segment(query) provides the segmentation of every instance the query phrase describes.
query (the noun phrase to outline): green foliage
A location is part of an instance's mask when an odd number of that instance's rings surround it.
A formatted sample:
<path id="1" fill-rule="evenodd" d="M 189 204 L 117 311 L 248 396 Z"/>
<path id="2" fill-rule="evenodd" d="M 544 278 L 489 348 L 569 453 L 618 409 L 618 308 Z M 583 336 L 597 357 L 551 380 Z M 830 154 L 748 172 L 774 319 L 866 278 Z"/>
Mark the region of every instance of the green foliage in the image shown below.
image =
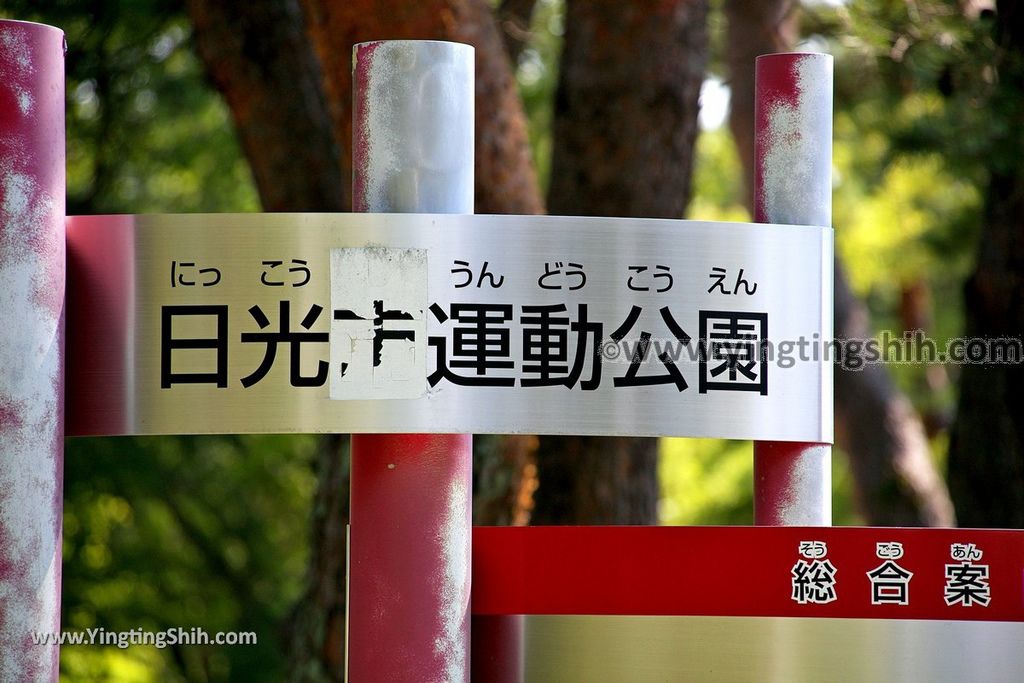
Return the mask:
<path id="1" fill-rule="evenodd" d="M 961 287 L 972 267 L 975 242 L 980 232 L 984 189 L 990 170 L 1008 162 L 1019 163 L 1019 146 L 1008 143 L 999 122 L 1007 120 L 988 109 L 993 77 L 988 68 L 995 51 L 987 18 L 967 16 L 961 3 L 939 0 L 908 3 L 897 0 L 855 0 L 845 5 L 814 8 L 805 23 L 836 57 L 834 225 L 838 252 L 842 255 L 854 290 L 868 301 L 877 330 L 887 329 L 900 336 L 906 325 L 899 306 L 905 290 L 923 284 L 933 303 L 926 333 L 941 343 L 962 333 L 964 321 Z M 953 414 L 957 368 L 934 365 L 889 365 L 891 372 L 922 413 L 937 416 Z M 935 451 L 936 459 L 943 460 L 943 452 Z"/>
<path id="2" fill-rule="evenodd" d="M 742 168 L 731 133 L 724 126 L 709 130 L 702 130 L 699 134 L 696 145 L 693 185 L 693 198 L 687 210 L 687 217 L 696 220 L 729 221 L 749 221 L 751 216 L 743 204 L 744 185 Z"/>
<path id="3" fill-rule="evenodd" d="M 973 247 L 979 233 L 982 199 L 989 171 L 1019 163 L 1024 151 L 1024 137 L 1005 128 L 1011 110 L 1020 111 L 1021 99 L 991 101 L 996 76 L 989 67 L 998 56 L 987 18 L 965 16 L 961 3 L 939 0 L 907 3 L 900 0 L 856 0 L 848 3 L 809 3 L 803 21 L 813 49 L 825 49 L 836 56 L 834 135 L 834 219 L 837 246 L 855 291 L 867 301 L 877 330 L 887 330 L 900 337 L 905 326 L 900 304 L 906 290 L 923 283 L 934 305 L 926 333 L 941 343 L 962 333 L 964 316 L 960 289 L 973 264 Z M 750 450 L 731 443 L 665 441 L 662 449 L 663 519 L 671 523 L 703 523 L 750 520 Z M 738 198 L 739 168 L 727 130 L 702 131 L 698 145 L 692 217 L 716 220 L 746 220 Z M 953 412 L 957 368 L 934 365 L 889 365 L 889 369 L 922 413 L 940 421 Z M 837 452 L 834 501 L 836 522 L 853 521 L 849 477 Z M 721 64 L 723 26 L 720 3 L 711 3 L 712 65 Z M 931 442 L 936 461 L 944 462 L 946 439 L 942 432 Z"/>
<path id="4" fill-rule="evenodd" d="M 202 67 L 192 49 L 189 23 L 175 0 L 1 0 L 0 15 L 38 21 L 63 28 L 67 38 L 68 213 L 258 211 L 258 200 L 249 169 L 239 148 L 225 103 L 204 79 Z"/>
<path id="5" fill-rule="evenodd" d="M 278 639 L 286 612 L 298 597 L 307 556 L 305 529 L 314 482 L 310 466 L 315 437 L 226 436 L 216 437 L 71 439 L 66 446 L 63 628 L 77 630 L 101 627 L 110 632 L 137 629 L 156 632 L 171 628 L 201 627 L 210 633 L 239 630 L 256 632 L 259 642 L 257 646 L 219 647 L 132 648 L 68 646 L 62 650 L 62 665 L 68 680 L 84 680 L 73 672 L 92 672 L 89 679 L 104 669 L 111 680 L 281 680 L 283 663 Z M 150 679 L 130 672 L 150 670 Z"/>
<path id="6" fill-rule="evenodd" d="M 671 525 L 749 525 L 753 523 L 753 444 L 748 441 L 731 441 L 711 439 L 684 439 L 670 438 L 661 440 L 659 455 L 659 479 L 662 491 L 659 512 L 660 523 Z M 833 519 L 835 525 L 850 525 L 863 524 L 863 520 L 856 511 L 852 497 L 852 483 L 846 457 L 838 451 L 832 459 Z"/>
<path id="7" fill-rule="evenodd" d="M 538 0 L 533 16 L 529 43 L 523 50 L 518 60 L 516 75 L 528 122 L 531 149 L 541 187 L 544 191 L 549 186 L 552 148 L 552 109 L 558 78 L 558 68 L 564 30 L 564 2 L 560 0 Z"/>
<path id="8" fill-rule="evenodd" d="M 973 77 L 982 64 L 990 63 L 993 48 L 987 20 L 967 18 L 958 3 L 937 0 L 910 3 L 894 0 L 860 1 L 828 10 L 819 7 L 818 13 L 832 13 L 830 20 L 816 19 L 828 29 L 829 46 L 836 55 L 835 159 L 837 175 L 834 214 L 840 251 L 849 262 L 856 290 L 865 295 L 891 290 L 906 281 L 921 278 L 962 280 L 970 266 L 970 253 L 979 228 L 981 190 L 989 169 L 1001 156 L 997 118 L 983 108 L 991 85 Z"/>
<path id="9" fill-rule="evenodd" d="M 659 514 L 660 523 L 674 525 L 736 524 L 747 525 L 753 523 L 753 493 L 752 446 L 750 442 L 709 439 L 672 439 L 661 439 L 659 454 L 659 480 L 661 487 Z"/>

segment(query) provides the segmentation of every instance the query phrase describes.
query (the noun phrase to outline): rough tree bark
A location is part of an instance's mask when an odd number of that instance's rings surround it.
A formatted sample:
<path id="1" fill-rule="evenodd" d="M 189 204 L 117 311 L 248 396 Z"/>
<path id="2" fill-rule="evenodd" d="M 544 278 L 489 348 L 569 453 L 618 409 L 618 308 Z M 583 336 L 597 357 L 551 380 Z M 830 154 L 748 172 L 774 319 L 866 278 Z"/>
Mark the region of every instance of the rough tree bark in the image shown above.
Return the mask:
<path id="1" fill-rule="evenodd" d="M 449 40 L 471 44 L 476 48 L 476 212 L 481 213 L 541 214 L 543 205 L 530 153 L 525 120 L 513 72 L 491 9 L 487 0 L 422 0 L 415 2 L 396 0 L 351 0 L 343 3 L 326 0 L 302 0 L 310 36 L 324 66 L 325 90 L 337 137 L 343 144 L 343 178 L 351 178 L 351 46 L 359 42 L 382 39 L 426 39 Z"/>
<path id="2" fill-rule="evenodd" d="M 664 0 L 627 3 L 616 0 L 568 0 L 566 11 L 566 30 L 554 114 L 552 177 L 548 203 L 551 214 L 681 218 L 689 200 L 700 85 L 703 79 L 707 52 L 707 3 L 702 0 Z M 599 437 L 542 437 L 538 454 L 539 485 L 532 523 L 647 524 L 657 523 L 657 439 Z"/>
<path id="3" fill-rule="evenodd" d="M 537 437 L 530 435 L 479 435 L 474 438 L 474 481 L 473 524 L 478 525 L 509 525 L 524 526 L 530 524 L 534 505 L 534 493 L 538 486 L 538 476 L 536 463 Z"/>
<path id="4" fill-rule="evenodd" d="M 315 681 L 338 681 L 344 679 L 346 597 L 345 588 L 347 527 L 349 516 L 349 435 L 326 435 L 319 440 L 315 461 L 317 485 L 311 517 L 311 549 L 304 592 L 285 621 L 284 627 L 289 663 L 289 680 L 304 683 Z"/>
<path id="5" fill-rule="evenodd" d="M 536 461 L 537 437 L 530 435 L 478 435 L 474 441 L 474 498 L 473 523 L 477 525 L 526 525 L 530 523 L 534 506 L 533 494 L 538 485 Z M 530 39 L 530 25 L 537 0 L 503 0 L 496 10 L 496 18 L 513 74 L 520 55 Z M 543 208 L 537 205 L 534 210 L 541 213 Z"/>
<path id="6" fill-rule="evenodd" d="M 266 211 L 345 211 L 348 201 L 347 185 L 342 181 L 341 158 L 322 91 L 320 66 L 306 36 L 298 0 L 187 0 L 186 7 L 193 23 L 196 44 L 207 71 L 229 105 Z M 281 635 L 290 652 L 291 680 L 342 680 L 344 665 L 344 604 L 345 532 L 348 516 L 347 436 L 329 435 L 319 441 L 314 463 L 318 484 L 311 519 L 311 554 L 304 593 L 294 608 Z"/>
<path id="7" fill-rule="evenodd" d="M 548 196 L 549 213 L 556 214 L 681 218 L 689 201 L 700 86 L 703 80 L 707 51 L 707 3 L 693 0 L 649 0 L 631 3 L 602 0 L 587 2 L 568 0 L 566 11 L 566 33 L 555 100 L 551 184 Z"/>
<path id="8" fill-rule="evenodd" d="M 897 388 L 884 365 L 872 364 L 859 371 L 846 371 L 837 365 L 835 375 L 836 442 L 849 455 L 860 510 L 869 524 L 889 526 L 946 526 L 954 524 L 953 510 L 946 487 L 931 461 L 923 424 L 909 401 Z M 728 0 L 725 4 L 731 95 L 730 125 L 747 179 L 747 205 L 752 209 L 754 158 L 754 59 L 760 54 L 791 50 L 797 37 L 796 4 L 793 0 Z M 840 262 L 835 265 L 835 338 L 867 338 L 873 336 L 867 306 L 851 291 Z"/>
<path id="9" fill-rule="evenodd" d="M 746 191 L 745 196 L 747 208 L 753 214 L 754 160 L 755 149 L 754 124 L 755 63 L 757 55 L 789 51 L 796 44 L 798 31 L 797 16 L 797 0 L 725 0 L 728 82 L 731 92 L 729 118 L 729 126 L 742 163 Z"/>
<path id="10" fill-rule="evenodd" d="M 297 0 L 186 0 L 186 6 L 193 25 L 196 44 L 208 74 L 227 101 L 256 182 L 264 211 L 345 211 L 348 190 L 342 179 L 339 150 L 331 127 L 321 86 L 320 68 L 305 32 Z"/>
<path id="11" fill-rule="evenodd" d="M 965 286 L 966 336 L 1020 340 L 1024 326 L 1024 142 L 1019 131 L 1024 130 L 1024 112 L 1019 101 L 1024 88 L 1024 7 L 1014 2 L 997 2 L 994 32 L 996 50 L 994 90 L 986 105 L 996 123 L 990 130 L 998 131 L 992 142 L 993 153 L 987 160 L 990 172 L 985 201 L 985 217 L 975 270 Z M 1024 382 L 1024 366 L 1018 356 L 1016 363 L 967 364 L 962 368 L 958 414 L 952 434 L 949 459 L 949 478 L 961 523 L 966 526 L 1024 528 L 1024 404 L 1019 395 Z"/>

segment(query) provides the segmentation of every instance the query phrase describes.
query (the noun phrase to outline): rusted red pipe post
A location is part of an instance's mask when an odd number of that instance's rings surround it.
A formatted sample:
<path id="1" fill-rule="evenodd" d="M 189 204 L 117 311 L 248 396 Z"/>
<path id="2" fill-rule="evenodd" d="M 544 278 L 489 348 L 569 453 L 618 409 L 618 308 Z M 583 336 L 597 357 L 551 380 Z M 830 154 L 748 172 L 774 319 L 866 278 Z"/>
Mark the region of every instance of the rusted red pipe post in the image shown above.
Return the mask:
<path id="1" fill-rule="evenodd" d="M 64 35 L 58 28 L 37 24 L 0 19 L 0 681 L 58 681 L 58 645 L 37 643 L 37 639 L 58 634 L 60 610 L 63 458 L 63 326 L 65 275 L 65 232 Z"/>
<path id="2" fill-rule="evenodd" d="M 355 683 L 367 681 L 466 681 L 469 677 L 469 620 L 472 458 L 472 436 L 463 434 L 381 435 L 353 435 L 352 440 L 348 606 L 348 676 Z M 474 75 L 473 47 L 434 41 L 382 41 L 357 45 L 354 50 L 354 104 L 353 111 L 354 209 L 363 212 L 473 213 Z"/>
<path id="3" fill-rule="evenodd" d="M 760 56 L 756 63 L 755 125 L 755 221 L 766 223 L 831 226 L 831 181 L 833 60 L 829 54 L 785 53 Z M 754 516 L 756 525 L 792 525 L 831 526 L 831 445 L 820 443 L 754 442 Z M 830 309 L 825 321 L 827 338 L 831 338 L 832 319 Z M 832 382 L 831 373 L 826 373 L 826 382 Z M 793 301 L 794 306 L 804 305 L 799 301 Z"/>

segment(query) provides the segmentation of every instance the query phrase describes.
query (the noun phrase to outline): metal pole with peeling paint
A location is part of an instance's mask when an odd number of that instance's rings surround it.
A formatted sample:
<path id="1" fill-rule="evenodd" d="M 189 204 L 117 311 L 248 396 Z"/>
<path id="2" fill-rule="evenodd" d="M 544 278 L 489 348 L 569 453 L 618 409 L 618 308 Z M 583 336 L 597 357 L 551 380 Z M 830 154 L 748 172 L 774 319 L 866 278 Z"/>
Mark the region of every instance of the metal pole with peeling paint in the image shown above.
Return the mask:
<path id="1" fill-rule="evenodd" d="M 394 435 L 352 435 L 352 450 L 348 591 L 348 678 L 352 681 L 466 681 L 469 677 L 469 628 L 472 435 Z M 474 213 L 474 51 L 471 46 L 437 41 L 378 41 L 354 46 L 353 164 L 354 210 L 362 212 Z"/>
<path id="2" fill-rule="evenodd" d="M 64 33 L 57 28 L 32 23 L 0 19 L 0 683 L 28 681 L 58 681 L 58 645 L 37 645 L 33 636 L 58 633 L 60 606 L 63 461 L 63 323 L 65 276 L 65 186 Z"/>
<path id="3" fill-rule="evenodd" d="M 831 197 L 833 62 L 831 55 L 812 53 L 785 53 L 759 56 L 756 63 L 755 110 L 755 221 L 765 223 L 831 226 Z M 831 445 L 819 443 L 754 442 L 754 518 L 757 525 L 782 526 L 831 526 Z M 827 338 L 831 338 L 832 318 L 829 310 L 826 319 Z M 826 381 L 831 382 L 832 375 L 826 372 Z"/>

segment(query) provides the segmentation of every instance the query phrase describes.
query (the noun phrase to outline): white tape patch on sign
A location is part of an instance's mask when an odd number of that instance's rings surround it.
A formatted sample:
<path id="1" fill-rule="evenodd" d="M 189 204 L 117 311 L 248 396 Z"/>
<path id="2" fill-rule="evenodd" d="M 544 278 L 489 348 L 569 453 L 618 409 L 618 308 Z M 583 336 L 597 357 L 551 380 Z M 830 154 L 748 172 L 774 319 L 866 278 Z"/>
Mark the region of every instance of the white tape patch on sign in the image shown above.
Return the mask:
<path id="1" fill-rule="evenodd" d="M 427 250 L 378 247 L 332 249 L 330 263 L 331 309 L 333 313 L 330 335 L 330 398 L 336 400 L 385 399 L 410 399 L 425 396 L 427 385 L 425 310 L 427 306 Z"/>

